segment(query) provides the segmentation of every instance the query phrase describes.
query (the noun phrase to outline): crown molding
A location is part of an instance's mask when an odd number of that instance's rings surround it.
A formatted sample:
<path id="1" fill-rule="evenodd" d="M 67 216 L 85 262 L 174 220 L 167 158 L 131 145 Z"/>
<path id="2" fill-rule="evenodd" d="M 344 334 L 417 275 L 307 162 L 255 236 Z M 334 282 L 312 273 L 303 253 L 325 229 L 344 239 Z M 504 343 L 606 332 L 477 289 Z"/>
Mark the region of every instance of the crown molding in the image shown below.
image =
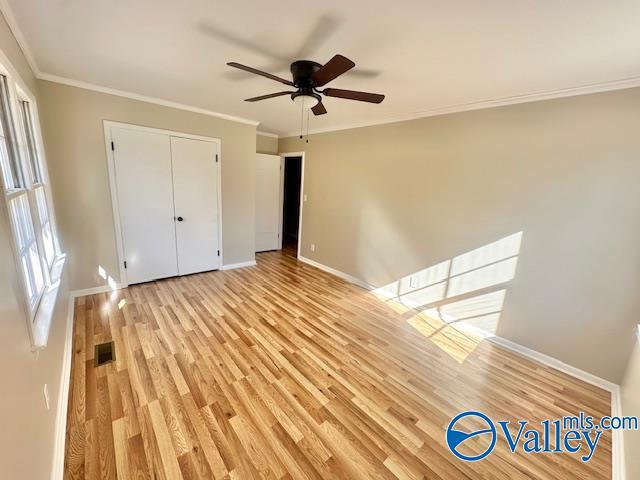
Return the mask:
<path id="1" fill-rule="evenodd" d="M 273 133 L 257 130 L 257 135 L 269 137 L 278 139 L 280 135 Z"/>
<path id="2" fill-rule="evenodd" d="M 404 115 L 392 116 L 382 119 L 373 121 L 357 122 L 331 127 L 312 129 L 307 133 L 316 134 L 401 122 L 448 114 L 476 110 L 554 99 L 640 87 L 640 76 L 607 82 L 597 83 L 555 90 L 506 97 L 462 104 L 447 106 Z M 280 134 L 279 138 L 297 137 L 300 133 L 297 131 Z"/>
<path id="3" fill-rule="evenodd" d="M 230 115 L 193 106 L 163 99 L 120 90 L 62 77 L 45 73 L 40 73 L 37 77 L 38 79 L 66 85 L 98 92 L 163 106 L 215 117 L 235 122 L 251 125 L 257 127 L 260 122 L 258 121 Z"/>
<path id="4" fill-rule="evenodd" d="M 7 0 L 0 0 L 0 11 L 4 17 L 12 33 L 24 55 L 32 71 L 36 77 L 41 73 L 35 59 L 35 57 L 30 49 L 22 32 L 18 25 L 12 10 Z"/>

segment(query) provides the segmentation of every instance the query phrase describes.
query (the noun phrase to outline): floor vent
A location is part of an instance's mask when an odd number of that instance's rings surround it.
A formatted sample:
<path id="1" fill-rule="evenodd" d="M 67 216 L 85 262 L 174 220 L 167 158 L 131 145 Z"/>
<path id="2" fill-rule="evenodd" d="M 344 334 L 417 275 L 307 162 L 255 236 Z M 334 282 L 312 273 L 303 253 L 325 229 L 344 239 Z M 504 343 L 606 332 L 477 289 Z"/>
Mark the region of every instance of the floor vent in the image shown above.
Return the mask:
<path id="1" fill-rule="evenodd" d="M 113 341 L 111 342 L 99 344 L 95 346 L 94 361 L 94 367 L 96 367 L 113 362 L 115 359 L 115 354 L 114 345 Z"/>

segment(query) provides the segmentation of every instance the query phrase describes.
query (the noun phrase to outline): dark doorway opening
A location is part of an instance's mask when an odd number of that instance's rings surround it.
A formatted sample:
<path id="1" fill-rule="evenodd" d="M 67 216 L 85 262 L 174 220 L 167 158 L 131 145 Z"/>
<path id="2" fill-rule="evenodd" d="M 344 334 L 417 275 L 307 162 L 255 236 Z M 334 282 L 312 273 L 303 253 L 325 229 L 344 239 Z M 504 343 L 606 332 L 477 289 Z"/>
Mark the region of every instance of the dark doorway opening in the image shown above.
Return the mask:
<path id="1" fill-rule="evenodd" d="M 297 255 L 300 213 L 300 198 L 302 174 L 302 157 L 298 156 L 284 157 L 283 219 L 282 226 L 283 250 L 289 251 Z"/>

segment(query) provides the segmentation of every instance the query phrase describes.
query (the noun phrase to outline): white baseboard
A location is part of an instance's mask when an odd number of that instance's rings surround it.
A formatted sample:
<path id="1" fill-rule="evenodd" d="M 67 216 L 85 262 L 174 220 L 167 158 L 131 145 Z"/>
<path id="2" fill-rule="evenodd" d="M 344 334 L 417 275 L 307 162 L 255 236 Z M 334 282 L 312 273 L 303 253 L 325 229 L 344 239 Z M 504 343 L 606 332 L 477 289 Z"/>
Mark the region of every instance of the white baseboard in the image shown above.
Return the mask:
<path id="1" fill-rule="evenodd" d="M 372 290 L 376 288 L 360 279 L 351 275 L 340 271 L 300 255 L 297 259 L 308 264 L 326 272 L 336 276 L 348 282 L 356 285 L 368 290 Z"/>
<path id="2" fill-rule="evenodd" d="M 64 476 L 64 470 L 67 420 L 70 382 L 71 384 L 71 370 L 73 354 L 74 302 L 75 296 L 70 294 L 68 302 L 68 306 L 63 354 L 63 359 L 57 406 L 53 457 L 51 475 L 51 480 L 63 480 Z"/>
<path id="3" fill-rule="evenodd" d="M 112 285 L 114 286 L 105 285 L 83 289 L 75 290 L 71 291 L 70 294 L 74 298 L 88 295 L 92 295 L 102 293 L 107 293 L 116 290 L 122 289 L 127 287 L 128 285 L 120 283 L 116 283 Z M 223 265 L 219 270 L 228 270 L 253 266 L 257 265 L 254 259 L 253 261 L 241 262 L 239 263 Z"/>
<path id="4" fill-rule="evenodd" d="M 624 430 L 614 430 L 612 433 L 612 473 L 613 471 L 612 480 L 626 480 L 626 467 L 625 458 L 624 435 Z M 611 416 L 623 416 L 621 393 L 620 387 L 616 386 L 616 390 L 611 392 Z"/>
<path id="5" fill-rule="evenodd" d="M 220 270 L 230 270 L 240 268 L 248 267 L 252 266 L 256 266 L 256 261 L 254 260 L 252 261 L 242 262 L 238 263 L 223 265 Z"/>
<path id="6" fill-rule="evenodd" d="M 548 355 L 536 351 L 501 337 L 479 331 L 478 333 L 485 333 L 482 336 L 495 343 L 514 352 L 574 377 L 611 393 L 611 416 L 622 416 L 620 386 L 590 373 L 567 364 Z M 612 432 L 612 480 L 626 480 L 624 452 L 624 431 L 616 430 Z M 343 279 L 351 283 L 368 290 L 376 290 L 376 287 L 358 278 L 305 257 L 299 256 L 300 261 Z M 478 330 L 478 328 L 469 326 L 470 329 Z"/>
<path id="7" fill-rule="evenodd" d="M 121 289 L 126 287 L 125 285 L 118 283 L 113 287 L 106 285 L 84 289 L 74 290 L 70 292 L 71 297 L 74 298 L 102 293 L 107 293 L 112 291 Z"/>
<path id="8" fill-rule="evenodd" d="M 493 336 L 488 338 L 492 342 L 504 347 L 523 356 L 537 361 L 545 365 L 553 368 L 576 378 L 584 382 L 598 387 L 611 393 L 619 389 L 619 385 L 611 382 L 585 371 L 572 366 L 550 356 L 539 352 L 502 337 L 497 336 Z"/>

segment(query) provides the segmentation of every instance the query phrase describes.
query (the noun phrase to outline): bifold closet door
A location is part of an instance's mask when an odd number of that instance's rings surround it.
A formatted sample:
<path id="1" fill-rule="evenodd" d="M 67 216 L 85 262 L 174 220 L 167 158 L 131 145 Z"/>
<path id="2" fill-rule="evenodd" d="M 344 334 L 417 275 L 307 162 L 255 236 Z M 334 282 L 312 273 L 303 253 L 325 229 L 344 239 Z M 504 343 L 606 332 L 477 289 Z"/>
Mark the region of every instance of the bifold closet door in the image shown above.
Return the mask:
<path id="1" fill-rule="evenodd" d="M 220 268 L 219 243 L 218 188 L 217 143 L 171 136 L 171 154 L 173 166 L 173 180 L 176 223 L 175 224 L 177 248 L 178 272 L 183 275 Z"/>
<path id="2" fill-rule="evenodd" d="M 114 156 L 118 207 L 127 272 L 127 280 L 130 285 L 178 275 L 174 215 L 170 136 L 144 131 L 120 128 L 112 128 L 111 132 L 114 145 Z"/>

